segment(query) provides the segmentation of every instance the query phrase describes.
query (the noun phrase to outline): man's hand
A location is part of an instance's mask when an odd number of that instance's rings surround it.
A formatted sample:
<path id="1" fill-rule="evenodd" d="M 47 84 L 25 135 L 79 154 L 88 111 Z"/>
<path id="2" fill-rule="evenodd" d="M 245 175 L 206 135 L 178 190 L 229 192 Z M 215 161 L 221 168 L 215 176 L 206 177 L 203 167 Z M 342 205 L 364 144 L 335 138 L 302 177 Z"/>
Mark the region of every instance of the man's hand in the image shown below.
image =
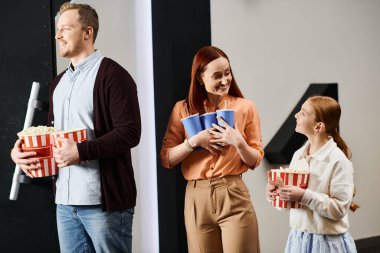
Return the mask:
<path id="1" fill-rule="evenodd" d="M 36 152 L 22 152 L 22 140 L 18 139 L 15 144 L 10 154 L 13 161 L 19 168 L 23 170 L 24 173 L 30 177 L 35 177 L 28 170 L 39 169 L 38 161 L 40 160 L 31 158 L 37 154 Z"/>
<path id="2" fill-rule="evenodd" d="M 80 162 L 79 157 L 79 153 L 77 147 L 77 143 L 72 140 L 60 137 L 55 140 L 63 142 L 62 143 L 62 147 L 58 148 L 54 147 L 53 149 L 55 161 L 57 162 L 59 168 L 61 168 L 72 165 L 81 163 Z"/>

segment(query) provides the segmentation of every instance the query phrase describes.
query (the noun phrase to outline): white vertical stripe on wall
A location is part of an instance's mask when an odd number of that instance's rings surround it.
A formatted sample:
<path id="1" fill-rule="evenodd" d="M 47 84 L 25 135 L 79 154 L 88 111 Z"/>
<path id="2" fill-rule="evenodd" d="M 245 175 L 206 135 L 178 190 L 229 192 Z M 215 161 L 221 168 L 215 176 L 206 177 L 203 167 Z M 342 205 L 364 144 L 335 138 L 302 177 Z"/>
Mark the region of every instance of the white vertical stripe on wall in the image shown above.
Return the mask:
<path id="1" fill-rule="evenodd" d="M 135 234 L 140 242 L 140 249 L 134 252 L 151 253 L 159 252 L 158 215 L 156 160 L 155 112 L 154 103 L 153 55 L 152 34 L 151 0 L 135 0 L 135 22 L 136 63 L 136 81 L 138 84 L 139 96 L 142 124 L 142 134 L 141 141 L 137 149 L 138 155 L 139 167 L 135 169 L 135 173 L 138 174 L 137 182 L 138 186 L 138 190 L 137 203 L 140 208 L 141 216 L 140 221 L 140 234 Z"/>
<path id="2" fill-rule="evenodd" d="M 262 122 L 263 142 L 267 144 L 287 117 L 311 82 L 337 82 L 339 86 L 339 98 L 342 108 L 342 113 L 340 129 L 343 137 L 352 149 L 357 193 L 356 201 L 363 206 L 354 213 L 349 212 L 350 231 L 355 240 L 380 235 L 380 217 L 378 213 L 380 208 L 378 180 L 380 173 L 379 167 L 380 161 L 379 153 L 380 133 L 378 129 L 380 121 L 380 77 L 379 73 L 380 63 L 380 34 L 378 30 L 380 22 L 380 1 L 340 0 L 331 1 L 295 0 L 284 1 L 278 0 L 211 0 L 211 14 L 212 42 L 226 51 L 230 58 L 237 81 L 245 96 L 256 102 Z M 247 173 L 243 176 L 250 190 L 253 203 L 256 209 L 260 230 L 260 239 L 263 252 L 283 252 L 289 230 L 289 212 L 277 212 L 265 199 L 264 191 L 267 170 L 279 166 L 270 164 L 265 161 L 256 171 Z"/>

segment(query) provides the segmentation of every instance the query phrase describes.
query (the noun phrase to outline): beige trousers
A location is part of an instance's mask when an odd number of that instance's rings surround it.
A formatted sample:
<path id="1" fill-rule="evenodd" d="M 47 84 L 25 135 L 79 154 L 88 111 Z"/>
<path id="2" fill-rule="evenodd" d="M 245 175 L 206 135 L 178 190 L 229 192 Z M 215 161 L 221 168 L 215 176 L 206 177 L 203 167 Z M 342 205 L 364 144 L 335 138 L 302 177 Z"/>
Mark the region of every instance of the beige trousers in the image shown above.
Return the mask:
<path id="1" fill-rule="evenodd" d="M 255 214 L 247 187 L 240 176 L 225 176 L 227 177 L 203 180 L 188 181 L 185 199 L 185 221 L 189 253 L 260 253 L 257 219 Z"/>

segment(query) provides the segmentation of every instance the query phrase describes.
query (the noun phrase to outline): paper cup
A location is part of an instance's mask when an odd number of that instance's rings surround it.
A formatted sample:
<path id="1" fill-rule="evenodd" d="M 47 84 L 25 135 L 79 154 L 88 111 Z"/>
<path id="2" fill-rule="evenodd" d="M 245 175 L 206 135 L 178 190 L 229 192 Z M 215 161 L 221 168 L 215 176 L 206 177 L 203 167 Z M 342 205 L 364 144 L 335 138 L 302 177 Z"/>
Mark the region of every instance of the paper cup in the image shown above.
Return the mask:
<path id="1" fill-rule="evenodd" d="M 213 127 L 212 124 L 217 124 L 216 113 L 217 112 L 211 112 L 203 114 L 200 117 L 200 119 L 202 127 L 203 130 L 208 129 Z"/>
<path id="2" fill-rule="evenodd" d="M 37 164 L 41 169 L 29 170 L 32 175 L 36 177 L 44 177 L 56 175 L 58 171 L 57 163 L 56 165 L 53 155 L 52 147 L 53 141 L 52 137 L 50 133 L 35 135 L 19 135 L 19 138 L 23 140 L 22 149 L 23 152 L 35 152 L 38 154 L 32 158 L 38 159 Z"/>
<path id="3" fill-rule="evenodd" d="M 182 119 L 181 120 L 187 133 L 189 137 L 191 137 L 196 134 L 203 130 L 202 127 L 200 120 L 199 114 L 198 113 Z"/>
<path id="4" fill-rule="evenodd" d="M 286 172 L 277 170 L 270 170 L 272 171 L 268 171 L 268 180 L 269 180 L 275 183 L 278 183 L 277 177 L 279 176 L 282 180 L 285 186 L 286 185 L 291 185 L 300 187 L 306 190 L 309 178 L 309 173 L 308 173 Z M 275 200 L 271 201 L 271 203 L 274 207 L 279 208 L 302 208 L 302 204 L 297 201 L 284 201 L 280 200 L 279 196 L 275 196 Z"/>
<path id="5" fill-rule="evenodd" d="M 230 109 L 221 109 L 216 111 L 217 116 L 221 117 L 224 121 L 226 121 L 229 126 L 234 127 L 234 110 Z M 224 127 L 223 126 L 219 120 L 218 121 L 218 125 L 222 127 Z"/>
<path id="6" fill-rule="evenodd" d="M 62 131 L 55 133 L 52 134 L 53 136 L 55 146 L 58 147 L 58 148 L 63 146 L 63 144 L 62 142 L 57 140 L 58 137 L 64 138 L 72 140 L 77 143 L 79 143 L 84 142 L 88 140 L 87 129 L 85 128 L 77 128 L 79 129 L 74 129 Z"/>

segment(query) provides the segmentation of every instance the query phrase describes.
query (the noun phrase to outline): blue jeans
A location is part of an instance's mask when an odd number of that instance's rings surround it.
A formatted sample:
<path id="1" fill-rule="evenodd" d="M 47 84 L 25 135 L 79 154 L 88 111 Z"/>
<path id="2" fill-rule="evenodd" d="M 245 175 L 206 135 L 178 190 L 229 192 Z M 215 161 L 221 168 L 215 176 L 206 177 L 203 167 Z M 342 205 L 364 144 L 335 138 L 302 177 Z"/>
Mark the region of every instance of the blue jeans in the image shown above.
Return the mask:
<path id="1" fill-rule="evenodd" d="M 134 208 L 128 209 L 124 211 L 107 212 L 103 212 L 100 205 L 84 206 L 77 206 L 57 205 L 57 226 L 61 253 L 79 253 L 88 252 L 107 253 L 121 252 L 132 253 L 132 225 L 134 212 Z"/>

